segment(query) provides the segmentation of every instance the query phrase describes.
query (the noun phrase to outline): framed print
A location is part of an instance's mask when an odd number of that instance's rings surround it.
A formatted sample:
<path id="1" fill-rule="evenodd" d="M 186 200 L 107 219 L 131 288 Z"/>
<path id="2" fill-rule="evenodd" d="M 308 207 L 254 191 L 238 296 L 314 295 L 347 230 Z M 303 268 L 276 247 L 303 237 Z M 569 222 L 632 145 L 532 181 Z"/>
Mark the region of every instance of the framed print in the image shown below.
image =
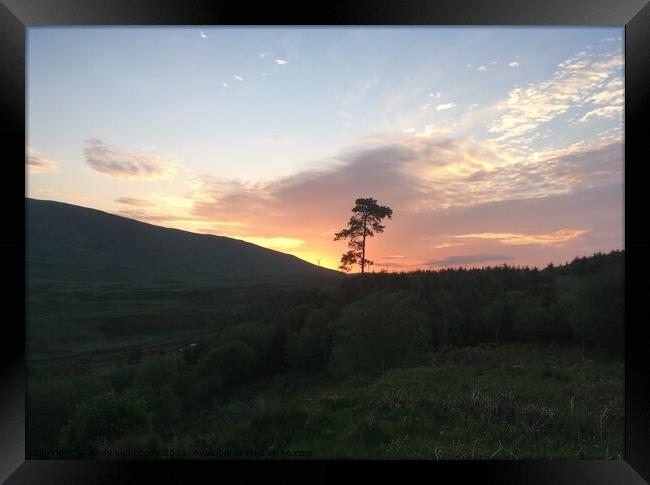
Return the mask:
<path id="1" fill-rule="evenodd" d="M 409 467 L 471 483 L 642 483 L 650 478 L 647 359 L 640 318 L 649 240 L 643 216 L 641 138 L 646 121 L 650 8 L 645 1 L 593 2 L 350 2 L 294 10 L 274 4 L 257 8 L 232 2 L 54 2 L 2 0 L 2 95 L 8 174 L 3 195 L 10 220 L 2 242 L 9 264 L 4 303 L 17 309 L 5 324 L 2 389 L 2 479 L 10 483 L 117 483 L 139 481 L 185 481 L 200 474 L 268 466 L 325 474 L 363 463 L 370 472 L 402 478 Z"/>

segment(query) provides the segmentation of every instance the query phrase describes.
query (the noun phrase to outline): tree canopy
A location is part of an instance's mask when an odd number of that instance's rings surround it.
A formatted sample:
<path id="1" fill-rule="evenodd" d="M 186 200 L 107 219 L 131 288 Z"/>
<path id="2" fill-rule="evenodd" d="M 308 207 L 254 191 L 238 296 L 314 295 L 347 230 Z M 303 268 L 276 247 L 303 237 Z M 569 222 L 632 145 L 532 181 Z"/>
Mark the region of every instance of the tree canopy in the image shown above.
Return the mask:
<path id="1" fill-rule="evenodd" d="M 350 271 L 353 265 L 358 264 L 363 275 L 366 266 L 374 263 L 366 258 L 366 239 L 384 231 L 385 227 L 381 222 L 386 218 L 391 219 L 393 212 L 390 207 L 378 205 L 376 199 L 370 198 L 358 198 L 355 202 L 355 206 L 352 210 L 353 214 L 348 223 L 348 227 L 335 234 L 334 240 L 347 239 L 349 250 L 342 255 L 340 269 L 346 271 Z"/>

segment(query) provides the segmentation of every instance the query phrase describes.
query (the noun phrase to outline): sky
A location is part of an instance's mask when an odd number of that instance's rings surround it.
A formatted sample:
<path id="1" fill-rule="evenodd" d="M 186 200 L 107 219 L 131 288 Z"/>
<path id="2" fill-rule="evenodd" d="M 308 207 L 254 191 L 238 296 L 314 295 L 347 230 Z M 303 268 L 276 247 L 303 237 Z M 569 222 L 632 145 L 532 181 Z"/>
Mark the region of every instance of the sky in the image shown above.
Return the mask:
<path id="1" fill-rule="evenodd" d="M 369 196 L 394 209 L 384 233 L 368 240 L 367 257 L 375 262 L 371 270 L 403 271 L 505 264 L 542 267 L 624 247 L 624 126 L 624 28 L 405 27 L 283 28 L 166 27 L 162 28 L 28 27 L 26 196 L 90 207 L 161 226 L 237 238 L 335 269 L 347 244 L 332 238 L 347 225 L 355 199 Z"/>

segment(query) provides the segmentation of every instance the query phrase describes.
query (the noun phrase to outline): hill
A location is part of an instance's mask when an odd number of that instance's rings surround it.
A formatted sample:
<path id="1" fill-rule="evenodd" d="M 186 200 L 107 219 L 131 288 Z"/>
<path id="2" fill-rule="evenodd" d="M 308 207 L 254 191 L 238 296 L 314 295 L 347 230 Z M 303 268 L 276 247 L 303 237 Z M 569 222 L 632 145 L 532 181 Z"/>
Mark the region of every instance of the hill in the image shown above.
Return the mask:
<path id="1" fill-rule="evenodd" d="M 82 286 L 86 284 L 122 283 L 147 285 L 174 284 L 239 284 L 271 282 L 309 283 L 339 279 L 340 273 L 313 265 L 296 257 L 231 238 L 195 233 L 156 226 L 97 210 L 64 203 L 26 198 L 27 274 L 30 285 L 47 282 L 54 282 Z"/>

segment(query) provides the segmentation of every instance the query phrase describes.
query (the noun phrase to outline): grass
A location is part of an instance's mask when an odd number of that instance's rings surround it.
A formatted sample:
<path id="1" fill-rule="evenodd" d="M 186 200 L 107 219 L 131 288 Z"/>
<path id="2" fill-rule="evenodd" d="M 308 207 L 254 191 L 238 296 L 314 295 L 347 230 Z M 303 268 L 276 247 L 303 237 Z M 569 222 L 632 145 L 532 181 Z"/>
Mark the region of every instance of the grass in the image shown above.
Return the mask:
<path id="1" fill-rule="evenodd" d="M 31 287 L 29 291 L 26 324 L 28 348 L 28 360 L 34 361 L 75 357 L 85 353 L 100 353 L 115 349 L 152 344 L 212 333 L 237 318 L 260 311 L 257 306 L 270 305 L 268 301 L 272 296 L 250 297 L 256 290 L 256 286 L 193 285 L 189 286 L 175 285 L 144 286 L 98 285 L 89 284 L 82 288 L 64 286 L 53 288 Z M 271 295 L 281 294 L 287 287 L 275 286 Z"/>
<path id="2" fill-rule="evenodd" d="M 497 348 L 483 347 L 453 350 L 432 356 L 430 366 L 392 370 L 380 376 L 357 376 L 342 382 L 300 374 L 279 376 L 231 389 L 215 400 L 212 408 L 195 418 L 182 420 L 173 434 L 194 446 L 270 450 L 311 450 L 313 458 L 432 459 L 555 459 L 559 458 L 620 459 L 623 452 L 623 363 L 600 356 L 586 356 L 579 350 L 506 345 Z"/>

